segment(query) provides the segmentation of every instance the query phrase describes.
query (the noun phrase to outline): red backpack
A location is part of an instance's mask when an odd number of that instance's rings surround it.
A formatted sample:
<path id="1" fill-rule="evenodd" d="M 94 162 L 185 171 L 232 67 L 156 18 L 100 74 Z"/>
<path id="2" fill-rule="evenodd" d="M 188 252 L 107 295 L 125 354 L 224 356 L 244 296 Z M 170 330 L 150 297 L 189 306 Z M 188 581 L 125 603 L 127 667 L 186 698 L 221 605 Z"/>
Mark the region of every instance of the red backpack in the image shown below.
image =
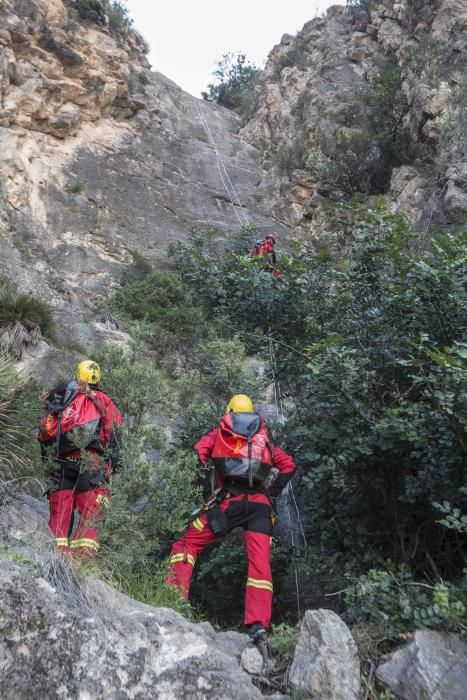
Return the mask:
<path id="1" fill-rule="evenodd" d="M 83 448 L 103 452 L 103 448 L 100 438 L 100 433 L 103 412 L 91 388 L 85 383 L 69 382 L 71 383 L 61 385 L 47 394 L 44 400 L 44 411 L 39 426 L 38 440 L 46 446 L 56 444 L 56 457 L 63 457 L 69 453 Z"/>
<path id="2" fill-rule="evenodd" d="M 211 455 L 217 471 L 221 476 L 230 480 L 243 482 L 248 481 L 250 486 L 263 483 L 273 465 L 273 450 L 264 419 L 256 413 L 239 413 L 229 412 L 221 418 Z"/>

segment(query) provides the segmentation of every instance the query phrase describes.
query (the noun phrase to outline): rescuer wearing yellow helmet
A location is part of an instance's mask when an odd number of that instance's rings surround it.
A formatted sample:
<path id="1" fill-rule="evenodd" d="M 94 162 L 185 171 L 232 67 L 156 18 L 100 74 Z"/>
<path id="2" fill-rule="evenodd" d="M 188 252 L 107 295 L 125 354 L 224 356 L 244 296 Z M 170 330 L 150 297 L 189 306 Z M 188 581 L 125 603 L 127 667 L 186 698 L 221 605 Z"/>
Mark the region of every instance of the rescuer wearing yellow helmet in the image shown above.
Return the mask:
<path id="1" fill-rule="evenodd" d="M 263 644 L 271 618 L 273 584 L 270 565 L 270 549 L 274 515 L 270 497 L 278 495 L 289 480 L 296 468 L 292 457 L 272 444 L 264 419 L 255 411 L 251 398 L 244 394 L 235 394 L 228 402 L 225 415 L 221 419 L 219 425 L 203 436 L 195 446 L 202 464 L 206 467 L 210 458 L 215 468 L 215 489 L 203 507 L 196 512 L 196 516 L 184 535 L 172 546 L 167 583 L 178 587 L 187 599 L 195 560 L 205 546 L 219 539 L 236 527 L 244 527 L 244 540 L 248 561 L 248 575 L 245 598 L 245 623 L 248 633 L 255 643 Z"/>
<path id="2" fill-rule="evenodd" d="M 110 501 L 109 482 L 111 471 L 118 466 L 119 452 L 115 427 L 123 422 L 121 415 L 112 399 L 98 388 L 101 380 L 101 369 L 95 361 L 86 358 L 75 367 L 75 381 L 63 384 L 50 391 L 44 399 L 43 414 L 40 423 L 38 438 L 41 444 L 41 452 L 50 472 L 51 487 L 48 493 L 50 512 L 49 524 L 59 550 L 79 557 L 93 555 L 99 549 L 97 523 L 104 519 L 105 509 Z M 71 531 L 75 508 L 79 513 L 79 520 L 73 535 Z"/>

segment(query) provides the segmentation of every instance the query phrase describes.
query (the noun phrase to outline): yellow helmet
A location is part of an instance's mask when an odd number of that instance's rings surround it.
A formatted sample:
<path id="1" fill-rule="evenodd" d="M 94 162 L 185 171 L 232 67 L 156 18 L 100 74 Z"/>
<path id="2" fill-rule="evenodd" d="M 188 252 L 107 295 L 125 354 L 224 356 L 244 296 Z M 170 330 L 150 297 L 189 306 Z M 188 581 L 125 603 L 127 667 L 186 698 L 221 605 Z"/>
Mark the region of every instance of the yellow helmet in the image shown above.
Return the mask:
<path id="1" fill-rule="evenodd" d="M 101 377 L 101 370 L 98 364 L 91 360 L 82 360 L 76 367 L 75 376 L 78 381 L 84 381 L 90 384 L 99 384 Z"/>
<path id="2" fill-rule="evenodd" d="M 232 397 L 228 403 L 226 411 L 238 413 L 243 412 L 254 412 L 253 404 L 252 400 L 247 395 L 243 394 L 237 394 Z"/>

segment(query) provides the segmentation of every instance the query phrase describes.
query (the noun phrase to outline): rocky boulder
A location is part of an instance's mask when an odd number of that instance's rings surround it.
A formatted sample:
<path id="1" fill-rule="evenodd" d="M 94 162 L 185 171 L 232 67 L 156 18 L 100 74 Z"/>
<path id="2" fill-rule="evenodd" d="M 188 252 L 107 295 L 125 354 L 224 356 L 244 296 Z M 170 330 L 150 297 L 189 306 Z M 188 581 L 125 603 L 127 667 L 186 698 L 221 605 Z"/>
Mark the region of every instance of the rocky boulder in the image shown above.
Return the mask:
<path id="1" fill-rule="evenodd" d="M 0 695 L 5 700 L 15 700 L 20 697 L 75 698 L 105 697 L 109 699 L 143 697 L 167 699 L 183 697 L 204 700 L 211 698 L 260 699 L 261 693 L 240 669 L 239 658 L 242 649 L 248 642 L 245 636 L 216 634 L 208 623 L 194 625 L 172 610 L 152 607 L 138 603 L 98 580 L 87 580 L 83 587 L 78 586 L 72 573 L 62 561 L 62 572 L 56 576 L 61 585 L 53 586 L 33 568 L 29 569 L 0 556 Z"/>
<path id="2" fill-rule="evenodd" d="M 216 633 L 209 623 L 193 624 L 173 610 L 148 606 L 123 595 L 102 581 L 94 578 L 78 579 L 76 571 L 52 546 L 45 504 L 25 494 L 2 490 L 0 516 L 0 695 L 3 700 L 16 700 L 21 697 L 48 698 L 87 698 L 104 697 L 110 700 L 140 697 L 168 699 L 189 698 L 204 700 L 211 698 L 254 699 L 263 697 L 240 666 L 241 654 L 252 645 L 247 636 L 233 631 Z"/>
<path id="3" fill-rule="evenodd" d="M 360 668 L 357 647 L 349 630 L 337 614 L 330 610 L 321 609 L 306 611 L 300 630 L 298 642 L 289 674 L 289 682 L 292 689 L 302 694 L 300 697 L 309 697 L 315 700 L 358 700 L 360 688 Z"/>
<path id="4" fill-rule="evenodd" d="M 379 665 L 376 674 L 377 679 L 403 700 L 418 700 L 423 697 L 431 700 L 464 700 L 466 696 L 467 682 L 467 643 L 454 633 L 445 633 L 432 630 L 418 630 L 410 643 L 391 654 L 384 662 Z"/>

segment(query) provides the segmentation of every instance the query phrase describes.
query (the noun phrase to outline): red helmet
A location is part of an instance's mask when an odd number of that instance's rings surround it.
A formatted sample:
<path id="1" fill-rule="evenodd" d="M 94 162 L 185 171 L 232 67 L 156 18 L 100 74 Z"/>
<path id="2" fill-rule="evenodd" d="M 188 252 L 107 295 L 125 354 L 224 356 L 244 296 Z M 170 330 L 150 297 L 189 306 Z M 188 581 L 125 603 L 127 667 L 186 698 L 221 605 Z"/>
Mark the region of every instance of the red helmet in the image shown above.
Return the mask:
<path id="1" fill-rule="evenodd" d="M 274 243 L 276 242 L 277 238 L 275 234 L 270 234 L 266 235 L 266 240 L 269 239 Z"/>

